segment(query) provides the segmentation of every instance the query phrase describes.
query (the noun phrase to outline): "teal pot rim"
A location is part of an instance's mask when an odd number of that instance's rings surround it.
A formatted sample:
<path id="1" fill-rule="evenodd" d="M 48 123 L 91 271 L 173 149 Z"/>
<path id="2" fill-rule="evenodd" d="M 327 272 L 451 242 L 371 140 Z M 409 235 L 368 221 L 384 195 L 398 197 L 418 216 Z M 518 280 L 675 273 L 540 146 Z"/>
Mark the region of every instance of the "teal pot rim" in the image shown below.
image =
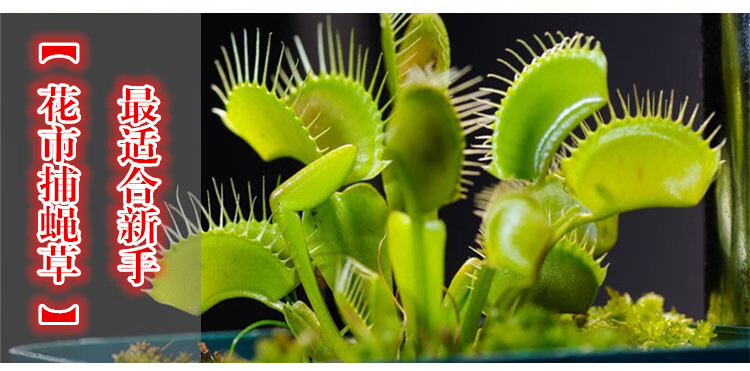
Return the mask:
<path id="1" fill-rule="evenodd" d="M 618 362 L 721 362 L 725 361 L 740 362 L 750 362 L 750 327 L 717 325 L 718 338 L 706 348 L 683 348 L 664 350 L 609 349 L 602 351 L 589 351 L 578 348 L 563 348 L 544 350 L 513 351 L 501 352 L 474 357 L 454 357 L 442 359 L 421 359 L 426 362 Z M 170 344 L 164 353 L 176 355 L 181 352 L 190 352 L 196 361 L 200 359 L 198 341 L 205 342 L 210 351 L 227 349 L 239 331 L 221 331 L 217 332 L 145 335 L 117 337 L 72 339 L 21 345 L 10 348 L 9 353 L 13 362 L 112 362 L 111 355 L 127 348 L 129 344 L 139 341 L 147 341 L 153 345 L 162 346 Z M 268 336 L 274 329 L 260 329 L 247 334 L 238 344 L 236 350 L 238 355 L 252 359 L 255 341 Z"/>

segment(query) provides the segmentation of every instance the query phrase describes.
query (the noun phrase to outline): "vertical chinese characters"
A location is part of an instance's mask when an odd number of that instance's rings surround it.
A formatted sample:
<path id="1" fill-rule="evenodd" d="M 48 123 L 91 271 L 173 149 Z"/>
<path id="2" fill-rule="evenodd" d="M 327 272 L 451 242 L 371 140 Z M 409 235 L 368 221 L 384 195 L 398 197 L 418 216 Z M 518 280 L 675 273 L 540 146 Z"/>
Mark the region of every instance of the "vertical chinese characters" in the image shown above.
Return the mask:
<path id="1" fill-rule="evenodd" d="M 121 110 L 117 117 L 122 138 L 116 142 L 121 151 L 117 159 L 119 166 L 130 169 L 115 189 L 122 194 L 122 209 L 117 211 L 118 243 L 125 247 L 119 250 L 120 262 L 116 270 L 129 274 L 128 281 L 133 287 L 139 287 L 143 285 L 146 273 L 154 273 L 160 270 L 156 257 L 158 243 L 157 228 L 161 224 L 159 208 L 154 205 L 154 192 L 162 183 L 161 179 L 148 174 L 147 169 L 158 167 L 162 160 L 157 150 L 160 138 L 157 126 L 162 117 L 157 113 L 160 103 L 153 86 L 146 85 L 122 85 L 122 96 L 116 101 Z"/>
<path id="2" fill-rule="evenodd" d="M 42 101 L 35 112 L 43 118 L 45 127 L 36 131 L 40 141 L 41 168 L 36 172 L 37 180 L 36 185 L 40 207 L 37 213 L 37 229 L 36 238 L 39 245 L 35 250 L 41 259 L 41 267 L 36 270 L 37 276 L 51 281 L 56 286 L 64 286 L 69 278 L 81 277 L 82 271 L 76 264 L 76 258 L 81 252 L 82 232 L 78 209 L 82 171 L 75 165 L 76 149 L 81 132 L 76 126 L 81 122 L 81 111 L 78 99 L 82 92 L 78 86 L 62 82 L 51 82 L 35 91 Z M 37 323 L 43 326 L 78 325 L 80 304 L 76 303 L 65 309 L 53 309 L 43 303 L 37 306 Z"/>

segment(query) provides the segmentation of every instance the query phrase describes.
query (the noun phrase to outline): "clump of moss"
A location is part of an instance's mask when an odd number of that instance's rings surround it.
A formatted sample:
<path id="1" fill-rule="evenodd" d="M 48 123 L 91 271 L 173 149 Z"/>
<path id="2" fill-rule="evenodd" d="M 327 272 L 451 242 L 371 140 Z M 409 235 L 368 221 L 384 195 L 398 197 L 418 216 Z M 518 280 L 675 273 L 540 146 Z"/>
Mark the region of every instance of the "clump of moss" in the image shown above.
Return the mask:
<path id="1" fill-rule="evenodd" d="M 588 311 L 588 316 L 584 328 L 589 330 L 598 329 L 615 329 L 625 334 L 629 344 L 643 349 L 666 348 L 672 348 L 692 345 L 706 347 L 715 336 L 714 325 L 705 321 L 696 321 L 679 313 L 673 307 L 669 312 L 664 312 L 664 298 L 652 292 L 642 296 L 634 302 L 628 293 L 621 294 L 612 288 L 606 287 L 610 299 L 605 306 L 592 306 Z"/>
<path id="2" fill-rule="evenodd" d="M 576 347 L 583 350 L 603 349 L 615 346 L 625 346 L 623 338 L 617 329 L 599 328 L 588 331 L 582 328 L 568 317 L 562 316 L 532 304 L 527 304 L 517 310 L 514 314 L 494 319 L 481 332 L 477 348 L 481 352 L 491 352 L 517 350 L 533 350 Z"/>
<path id="3" fill-rule="evenodd" d="M 716 335 L 712 324 L 705 321 L 696 321 L 679 313 L 673 307 L 669 312 L 664 312 L 664 297 L 654 293 L 648 293 L 634 301 L 628 293 L 620 293 L 607 286 L 610 298 L 605 306 L 591 306 L 587 313 L 582 315 L 558 314 L 528 303 L 512 314 L 490 319 L 480 335 L 477 349 L 482 352 L 576 347 L 582 350 L 604 349 L 617 346 L 644 349 L 664 349 L 688 346 L 706 347 Z"/>
<path id="4" fill-rule="evenodd" d="M 127 350 L 124 350 L 117 354 L 112 355 L 113 359 L 115 363 L 184 363 L 193 362 L 191 354 L 184 352 L 180 352 L 176 357 L 171 354 L 165 354 L 164 352 L 171 343 L 161 347 L 153 345 L 144 341 L 131 344 Z"/>
<path id="5" fill-rule="evenodd" d="M 301 339 L 294 338 L 289 331 L 279 330 L 273 332 L 271 336 L 259 339 L 255 347 L 255 355 L 254 362 L 291 363 L 307 362 L 309 359 L 307 355 L 308 351 L 306 344 L 306 339 L 313 340 L 309 337 L 304 337 Z"/>

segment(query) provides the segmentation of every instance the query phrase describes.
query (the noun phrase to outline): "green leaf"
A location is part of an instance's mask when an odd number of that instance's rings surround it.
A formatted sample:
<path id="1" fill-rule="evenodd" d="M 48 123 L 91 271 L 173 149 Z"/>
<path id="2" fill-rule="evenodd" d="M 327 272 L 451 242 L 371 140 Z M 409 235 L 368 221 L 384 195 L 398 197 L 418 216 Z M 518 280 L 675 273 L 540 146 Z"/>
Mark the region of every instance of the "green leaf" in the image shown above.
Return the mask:
<path id="1" fill-rule="evenodd" d="M 564 186 L 559 178 L 549 174 L 543 181 L 531 188 L 534 195 L 539 201 L 543 208 L 549 212 L 553 219 L 557 218 L 563 215 L 566 211 L 576 207 L 583 207 L 564 188 Z M 614 215 L 605 219 L 595 222 L 585 224 L 574 229 L 578 236 L 588 236 L 588 240 L 595 244 L 594 256 L 601 255 L 609 251 L 614 245 L 617 239 L 618 225 L 618 215 Z"/>
<path id="2" fill-rule="evenodd" d="M 524 190 L 505 190 L 499 189 L 489 202 L 483 219 L 482 230 L 484 241 L 483 247 L 488 261 L 497 268 L 505 268 L 520 276 L 524 280 L 531 283 L 535 282 L 544 259 L 553 242 L 553 229 L 550 224 L 547 214 L 542 208 L 538 201 Z"/>
<path id="3" fill-rule="evenodd" d="M 349 355 L 345 353 L 349 347 L 342 337 L 330 313 L 320 290 L 310 258 L 302 223 L 297 211 L 285 207 L 272 199 L 271 205 L 274 216 L 281 230 L 284 240 L 287 244 L 301 284 L 319 322 L 323 341 L 331 347 L 337 357 L 343 360 L 348 359 Z"/>
<path id="4" fill-rule="evenodd" d="M 463 164 L 465 141 L 458 114 L 447 94 L 437 82 L 443 78 L 428 71 L 420 72 L 414 71 L 414 79 L 402 87 L 386 129 L 386 141 L 385 158 L 392 162 L 384 172 L 384 180 L 390 203 L 393 196 L 397 200 L 403 200 L 404 205 L 394 205 L 398 210 L 402 207 L 411 214 L 416 213 L 422 214 L 434 212 L 440 207 L 455 201 L 459 198 L 461 173 Z"/>
<path id="5" fill-rule="evenodd" d="M 437 219 L 429 220 L 413 217 L 398 211 L 392 211 L 387 220 L 388 247 L 395 279 L 407 318 L 407 340 L 425 344 L 436 341 L 442 321 L 442 298 L 444 274 L 444 262 L 446 231 L 443 222 Z"/>
<path id="6" fill-rule="evenodd" d="M 333 42 L 334 34 L 329 20 L 327 24 L 328 50 L 329 59 L 326 64 L 323 25 L 318 23 L 317 41 L 319 64 L 316 72 L 310 62 L 300 38 L 295 37 L 298 53 L 302 62 L 302 71 L 290 62 L 289 67 L 295 76 L 290 82 L 289 91 L 285 98 L 286 103 L 293 108 L 315 140 L 317 145 L 323 152 L 347 144 L 354 144 L 357 148 L 356 162 L 347 179 L 347 184 L 376 177 L 388 163 L 382 160 L 383 153 L 384 127 L 382 110 L 378 106 L 381 90 L 373 95 L 380 63 L 379 61 L 367 85 L 367 48 L 363 58 L 361 45 L 357 48 L 354 41 L 354 29 L 349 36 L 348 57 L 344 55 L 340 35 L 336 32 L 336 47 Z M 348 66 L 343 62 L 348 59 Z"/>
<path id="7" fill-rule="evenodd" d="M 156 302 L 169 305 L 195 316 L 199 315 L 211 307 L 202 303 L 201 288 L 201 239 L 199 235 L 191 235 L 184 240 L 174 244 L 164 251 L 159 262 L 161 270 L 156 273 L 152 282 L 152 287 L 148 293 Z"/>
<path id="8" fill-rule="evenodd" d="M 322 157 L 309 164 L 276 188 L 271 195 L 270 199 L 272 207 L 277 204 L 281 204 L 284 208 L 297 211 L 310 209 L 322 203 L 341 186 L 353 166 L 356 156 L 356 147 L 352 145 L 344 145 L 329 152 Z"/>
<path id="9" fill-rule="evenodd" d="M 580 32 L 571 37 L 560 34 L 558 41 L 548 32 L 551 46 L 535 36 L 543 52 L 534 51 L 526 42 L 519 40 L 532 55 L 532 60 L 527 63 L 514 51 L 506 49 L 523 62 L 523 70 L 519 71 L 507 62 L 500 60 L 516 72 L 513 80 L 505 92 L 495 115 L 494 130 L 491 140 L 491 162 L 487 171 L 501 179 L 522 179 L 536 181 L 545 175 L 553 157 L 563 141 L 579 122 L 606 104 L 608 100 L 607 77 L 607 62 L 598 42 L 592 45 L 593 37 L 584 38 Z M 511 80 L 500 77 L 504 82 Z"/>
<path id="10" fill-rule="evenodd" d="M 493 276 L 491 285 L 487 295 L 486 304 L 484 308 L 484 313 L 488 315 L 496 315 L 502 313 L 506 313 L 519 301 L 522 294 L 532 287 L 533 282 L 529 282 L 528 278 L 523 277 L 506 268 L 498 268 Z"/>
<path id="11" fill-rule="evenodd" d="M 335 354 L 330 344 L 327 344 L 323 339 L 321 326 L 314 313 L 303 301 L 298 301 L 293 304 L 282 304 L 282 310 L 285 320 L 293 334 L 298 338 L 305 336 L 314 338 L 309 342 L 310 346 L 310 355 L 314 360 L 321 361 L 330 361 L 335 360 Z"/>
<path id="12" fill-rule="evenodd" d="M 382 160 L 383 151 L 384 125 L 381 113 L 372 97 L 365 89 L 363 85 L 344 76 L 336 75 L 322 75 L 308 78 L 297 91 L 291 93 L 288 100 L 303 120 L 316 141 L 318 148 L 336 148 L 345 144 L 354 144 L 358 150 L 354 166 L 347 179 L 347 183 L 369 179 L 376 177 L 388 163 Z M 307 112 L 303 117 L 303 112 Z"/>
<path id="13" fill-rule="evenodd" d="M 398 72 L 397 62 L 398 48 L 401 43 L 397 43 L 397 31 L 402 30 L 408 23 L 407 14 L 403 13 L 384 14 L 384 13 L 380 15 L 381 41 L 381 49 L 383 53 L 387 76 L 387 81 L 389 90 L 394 97 L 398 90 L 399 80 L 398 76 L 391 77 Z"/>
<path id="14" fill-rule="evenodd" d="M 429 66 L 437 72 L 446 72 L 450 67 L 450 44 L 447 31 L 443 22 L 439 15 L 434 13 L 412 14 L 398 13 L 398 14 L 381 14 L 381 37 L 388 75 L 388 87 L 392 95 L 396 95 L 400 86 L 405 80 L 408 71 L 414 67 L 423 69 Z"/>
<path id="15" fill-rule="evenodd" d="M 252 214 L 246 218 L 238 213 L 230 221 L 221 196 L 217 189 L 221 210 L 220 223 L 215 223 L 208 212 L 203 208 L 204 216 L 211 226 L 205 231 L 199 229 L 200 220 L 198 214 L 193 221 L 186 215 L 181 207 L 170 206 L 170 215 L 174 210 L 187 228 L 187 232 L 171 227 L 165 227 L 171 243 L 169 249 L 164 250 L 159 263 L 162 269 L 153 277 L 152 288 L 147 292 L 155 301 L 173 306 L 194 315 L 199 315 L 223 300 L 241 297 L 257 300 L 279 311 L 279 301 L 295 288 L 298 283 L 294 266 L 287 248 L 276 225 L 266 220 L 255 220 Z M 200 203 L 195 196 L 190 195 L 193 206 Z"/>
<path id="16" fill-rule="evenodd" d="M 605 278 L 607 269 L 600 266 L 602 259 L 594 260 L 592 247 L 587 246 L 589 240 L 568 235 L 557 241 L 550 249 L 545 257 L 539 273 L 539 278 L 532 286 L 524 285 L 527 280 L 522 276 L 506 268 L 499 269 L 493 278 L 485 311 L 490 314 L 497 307 L 498 303 L 506 303 L 508 298 L 519 294 L 522 290 L 526 290 L 523 299 L 552 311 L 564 313 L 585 313 L 593 302 L 599 289 Z"/>
<path id="17" fill-rule="evenodd" d="M 367 359 L 391 359 L 397 355 L 402 336 L 401 321 L 396 310 L 395 302 L 388 285 L 381 275 L 349 257 L 341 268 L 333 289 L 334 298 L 339 309 L 340 314 L 357 340 L 359 353 Z"/>
<path id="18" fill-rule="evenodd" d="M 445 72 L 451 67 L 450 44 L 447 30 L 441 17 L 435 13 L 415 13 L 412 16 L 406 29 L 402 43 L 404 47 L 399 49 L 403 52 L 397 60 L 397 64 L 399 68 L 397 76 L 405 76 L 408 70 L 415 66 L 423 69 L 429 65 L 437 72 Z"/>
<path id="19" fill-rule="evenodd" d="M 671 119 L 673 99 L 662 106 L 662 96 L 646 94 L 645 105 L 637 103 L 635 116 L 631 116 L 629 104 L 623 103 L 625 113 L 622 118 L 616 116 L 606 125 L 598 116 L 596 131 L 583 127 L 586 135 L 562 162 L 561 167 L 567 185 L 576 199 L 593 212 L 595 216 L 602 217 L 637 209 L 655 207 L 688 207 L 696 205 L 700 201 L 716 175 L 721 163 L 721 155 L 719 149 L 710 147 L 711 137 L 704 141 L 701 134 L 707 120 L 698 131 L 693 131 L 692 127 L 698 107 L 685 125 L 683 122 L 687 101 L 681 107 L 677 119 Z"/>
<path id="20" fill-rule="evenodd" d="M 283 242 L 275 225 L 267 224 L 265 226 L 257 225 L 249 228 L 249 232 L 244 234 L 228 225 L 225 229 L 205 232 L 198 239 L 200 244 L 201 312 L 205 311 L 217 303 L 229 298 L 246 297 L 258 300 L 268 305 L 281 299 L 298 285 L 294 269 Z M 256 240 L 263 229 L 261 241 Z M 258 229 L 257 236 L 251 229 Z"/>
<path id="21" fill-rule="evenodd" d="M 595 261 L 592 255 L 593 251 L 589 250 L 584 242 L 563 238 L 556 243 L 550 250 L 543 263 L 539 280 L 530 291 L 528 298 L 535 303 L 553 311 L 564 313 L 585 313 L 593 303 L 597 293 L 605 278 L 607 269 L 600 267 L 599 261 Z"/>
<path id="22" fill-rule="evenodd" d="M 447 326 L 459 324 L 463 318 L 466 309 L 468 305 L 471 292 L 473 285 L 479 271 L 481 262 L 478 258 L 472 257 L 465 262 L 451 280 L 446 295 L 444 296 L 442 304 L 444 312 L 445 318 L 444 322 Z"/>
<path id="23" fill-rule="evenodd" d="M 390 261 L 385 244 L 380 250 L 385 234 L 385 225 L 388 213 L 388 208 L 383 198 L 374 187 L 366 183 L 360 183 L 334 194 L 325 202 L 303 214 L 303 222 L 313 263 L 320 270 L 329 286 L 334 286 L 338 272 L 343 266 L 347 258 L 353 258 L 371 270 L 377 272 L 381 271 L 389 283 L 391 275 Z"/>
<path id="24" fill-rule="evenodd" d="M 270 49 L 270 34 L 265 57 L 266 63 L 263 68 L 260 82 L 258 78 L 260 48 L 259 50 L 260 34 L 258 30 L 256 38 L 254 73 L 252 78 L 240 68 L 240 58 L 237 52 L 237 47 L 233 33 L 232 38 L 235 65 L 233 66 L 224 46 L 225 68 L 216 59 L 215 63 L 221 77 L 223 89 L 213 84 L 212 87 L 224 104 L 224 109 L 215 108 L 213 112 L 217 114 L 229 129 L 248 143 L 265 162 L 283 157 L 292 157 L 304 163 L 309 163 L 322 155 L 314 140 L 301 120 L 276 93 L 278 70 L 270 87 L 266 78 L 268 74 L 268 60 Z M 245 31 L 244 55 L 248 56 L 247 43 L 247 35 Z M 249 63 L 246 57 L 245 62 L 246 70 Z M 229 73 L 229 79 L 225 76 Z"/>

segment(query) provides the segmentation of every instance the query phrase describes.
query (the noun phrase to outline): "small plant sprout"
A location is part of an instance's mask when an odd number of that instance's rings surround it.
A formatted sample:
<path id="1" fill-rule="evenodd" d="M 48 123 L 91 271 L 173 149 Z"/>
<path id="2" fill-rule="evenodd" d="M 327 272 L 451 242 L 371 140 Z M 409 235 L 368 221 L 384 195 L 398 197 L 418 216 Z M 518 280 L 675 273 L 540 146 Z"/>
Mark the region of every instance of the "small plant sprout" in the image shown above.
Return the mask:
<path id="1" fill-rule="evenodd" d="M 610 305 L 591 307 L 610 266 L 603 261 L 616 241 L 618 214 L 648 207 L 691 207 L 699 202 L 721 168 L 720 145 L 711 148 L 716 132 L 703 138 L 708 120 L 694 129 L 698 108 L 687 116 L 687 100 L 675 110 L 673 95 L 618 96 L 623 113 L 617 114 L 609 98 L 606 58 L 598 41 L 579 33 L 534 36 L 531 43 L 520 40 L 521 52 L 505 49 L 519 63 L 500 60 L 514 76 L 488 75 L 509 85 L 507 89 L 475 88 L 482 77 L 466 77 L 470 68 L 452 68 L 446 23 L 436 14 L 393 14 L 380 16 L 383 53 L 369 72 L 375 54 L 355 44 L 353 30 L 345 45 L 329 21 L 317 25 L 317 47 L 306 51 L 301 37 L 294 37 L 294 51 L 282 44 L 276 57 L 269 33 L 263 53 L 260 31 L 256 31 L 254 49 L 244 31 L 241 48 L 231 34 L 231 52 L 221 47 L 224 64 L 216 61 L 221 87 L 212 85 L 225 107 L 213 109 L 225 126 L 244 140 L 266 161 L 288 156 L 302 162 L 302 168 L 271 191 L 266 215 L 265 189 L 262 196 L 263 216 L 254 216 L 255 197 L 239 193 L 232 182 L 227 191 L 215 182 L 203 205 L 191 194 L 189 216 L 180 202 L 169 207 L 175 225 L 165 228 L 170 243 L 149 293 L 155 300 L 198 316 L 224 299 L 242 297 L 257 300 L 278 311 L 289 331 L 258 341 L 255 356 L 260 360 L 312 360 L 316 361 L 411 360 L 532 347 L 668 347 L 688 344 L 705 346 L 713 336 L 713 326 L 664 311 L 657 295 L 635 301 L 612 290 Z M 448 229 L 437 213 L 445 206 L 470 196 L 471 179 L 485 170 L 501 181 L 473 196 L 481 222 L 474 256 L 468 259 L 445 287 L 445 257 Z M 668 339 L 652 329 L 669 325 L 676 337 Z M 275 323 L 267 320 L 249 325 L 234 341 L 259 326 Z M 382 173 L 384 195 L 369 182 Z M 326 303 L 325 292 L 331 292 L 334 305 Z M 628 315 L 622 322 L 607 316 Z M 304 292 L 306 300 L 297 300 L 297 292 Z M 239 206 L 249 203 L 249 215 Z M 593 115 L 593 127 L 584 121 Z M 227 359 L 234 359 L 234 345 Z"/>

